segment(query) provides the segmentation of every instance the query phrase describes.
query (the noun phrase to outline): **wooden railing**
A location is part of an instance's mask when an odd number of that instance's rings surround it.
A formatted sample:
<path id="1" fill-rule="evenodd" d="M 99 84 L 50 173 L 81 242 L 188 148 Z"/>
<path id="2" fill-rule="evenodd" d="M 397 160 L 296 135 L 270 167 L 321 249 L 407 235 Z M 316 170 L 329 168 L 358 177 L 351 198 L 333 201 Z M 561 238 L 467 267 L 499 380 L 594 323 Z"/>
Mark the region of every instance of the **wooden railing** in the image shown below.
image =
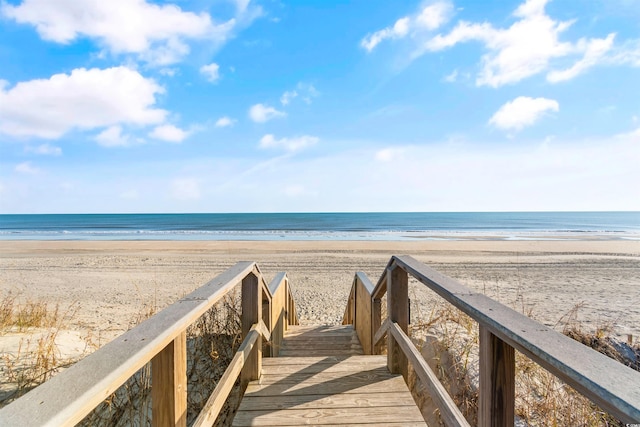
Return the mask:
<path id="1" fill-rule="evenodd" d="M 212 425 L 239 375 L 242 389 L 253 379 L 258 379 L 261 367 L 263 338 L 272 345 L 266 347 L 271 354 L 277 355 L 283 334 L 289 324 L 298 324 L 286 274 L 280 272 L 268 286 L 257 265 L 252 262 L 240 262 L 206 284 L 119 337 L 9 405 L 0 410 L 0 426 L 70 426 L 79 422 L 98 405 L 113 393 L 138 370 L 151 360 L 152 380 L 151 394 L 152 406 L 152 423 L 156 426 L 186 426 L 187 387 L 186 380 L 187 356 L 186 329 L 238 284 L 242 285 L 242 326 L 243 342 L 204 407 L 194 425 L 201 426 Z"/>
<path id="2" fill-rule="evenodd" d="M 363 273 L 356 274 L 343 320 L 344 324 L 353 324 L 367 354 L 380 354 L 380 341 L 386 334 L 388 367 L 392 373 L 401 373 L 407 381 L 409 362 L 427 389 L 447 426 L 465 426 L 469 425 L 433 372 L 417 350 L 407 335 L 409 319 L 408 278 L 409 274 L 479 323 L 479 350 L 480 376 L 478 426 L 513 426 L 515 394 L 515 350 L 519 351 L 579 392 L 606 411 L 626 423 L 640 423 L 640 373 L 609 358 L 503 305 L 480 293 L 474 291 L 408 256 L 392 258 L 376 286 L 372 285 Z M 383 323 L 381 317 L 381 298 L 387 293 L 387 318 Z"/>

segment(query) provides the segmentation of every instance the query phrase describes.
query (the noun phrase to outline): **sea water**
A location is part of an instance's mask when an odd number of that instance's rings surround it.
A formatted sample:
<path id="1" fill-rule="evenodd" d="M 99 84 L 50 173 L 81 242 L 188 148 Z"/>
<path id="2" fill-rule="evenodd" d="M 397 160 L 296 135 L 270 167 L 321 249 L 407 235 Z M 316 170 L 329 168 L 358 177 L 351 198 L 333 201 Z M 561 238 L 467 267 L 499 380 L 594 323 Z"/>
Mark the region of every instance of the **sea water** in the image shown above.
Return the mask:
<path id="1" fill-rule="evenodd" d="M 0 240 L 413 240 L 420 239 L 443 240 L 516 240 L 583 239 L 587 238 L 640 240 L 640 212 L 433 212 L 429 213 L 248 213 L 174 214 L 56 214 L 0 215 Z"/>

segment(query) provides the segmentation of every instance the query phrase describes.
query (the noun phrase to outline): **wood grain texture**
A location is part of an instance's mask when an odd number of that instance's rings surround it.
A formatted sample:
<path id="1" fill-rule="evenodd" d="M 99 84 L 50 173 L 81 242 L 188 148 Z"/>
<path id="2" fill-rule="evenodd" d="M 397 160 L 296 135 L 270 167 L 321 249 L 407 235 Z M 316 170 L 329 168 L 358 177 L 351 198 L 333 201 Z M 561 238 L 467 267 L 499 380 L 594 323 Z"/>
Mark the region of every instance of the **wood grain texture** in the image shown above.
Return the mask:
<path id="1" fill-rule="evenodd" d="M 426 425 L 401 375 L 389 373 L 385 356 L 363 356 L 356 332 L 352 326 L 315 327 L 293 327 L 285 334 L 280 356 L 291 350 L 294 357 L 265 358 L 263 365 L 263 370 L 260 380 L 250 382 L 234 420 L 236 426 L 261 425 Z M 352 355 L 354 342 L 358 343 L 359 355 Z M 328 356 L 318 356 L 324 352 Z"/>
<path id="2" fill-rule="evenodd" d="M 252 328 L 234 356 L 232 360 L 199 414 L 192 427 L 199 427 L 212 426 L 216 419 L 234 385 L 236 380 L 240 374 L 246 360 L 255 345 L 260 334 L 258 330 L 258 326 L 256 323 Z"/>
<path id="3" fill-rule="evenodd" d="M 260 284 L 258 276 L 254 274 L 248 274 L 242 281 L 242 314 L 241 319 L 243 340 L 246 338 L 254 324 L 262 321 L 262 288 Z M 260 378 L 262 353 L 262 337 L 258 336 L 256 344 L 246 358 L 241 374 L 241 387 L 243 390 L 250 381 Z"/>
<path id="4" fill-rule="evenodd" d="M 600 407 L 625 423 L 640 423 L 640 373 L 545 326 L 484 295 L 474 291 L 409 256 L 392 257 L 388 265 L 402 267 L 414 277 L 482 325 L 487 327 L 497 337 L 531 359 L 588 398 Z"/>
<path id="5" fill-rule="evenodd" d="M 490 330 L 481 325 L 479 338 L 480 342 L 479 360 L 480 364 L 479 372 L 480 376 L 478 424 L 481 427 L 499 427 L 514 426 L 515 378 L 515 352 L 513 348 L 492 334 Z"/>
<path id="6" fill-rule="evenodd" d="M 440 382 L 436 375 L 426 362 L 409 338 L 397 324 L 393 323 L 390 327 L 390 333 L 393 334 L 400 347 L 412 365 L 416 374 L 420 379 L 427 390 L 433 401 L 439 409 L 440 414 L 443 420 L 448 427 L 458 426 L 459 427 L 470 427 L 468 423 L 444 387 Z"/>
<path id="7" fill-rule="evenodd" d="M 401 268 L 396 267 L 387 271 L 387 296 L 388 318 L 406 333 L 408 333 L 409 313 L 408 284 L 408 273 Z M 387 355 L 389 371 L 393 373 L 401 373 L 406 381 L 408 381 L 408 364 L 406 356 L 401 350 L 395 338 L 392 334 L 387 334 Z"/>
<path id="8" fill-rule="evenodd" d="M 354 280 L 355 292 L 355 328 L 365 354 L 372 354 L 372 304 L 371 293 L 373 286 L 367 277 L 364 273 L 357 273 Z"/>
<path id="9" fill-rule="evenodd" d="M 186 427 L 187 409 L 187 378 L 186 371 L 187 367 L 186 348 L 186 331 L 183 331 L 169 344 L 152 359 L 152 380 L 151 385 L 152 413 L 152 425 L 159 427 L 169 426 Z"/>
<path id="10" fill-rule="evenodd" d="M 114 340 L 9 405 L 0 409 L 0 425 L 31 427 L 49 425 L 74 425 L 79 422 L 95 407 L 114 392 L 130 377 L 170 343 L 192 323 L 218 301 L 248 274 L 254 270 L 255 262 L 239 262 L 206 284 Z"/>

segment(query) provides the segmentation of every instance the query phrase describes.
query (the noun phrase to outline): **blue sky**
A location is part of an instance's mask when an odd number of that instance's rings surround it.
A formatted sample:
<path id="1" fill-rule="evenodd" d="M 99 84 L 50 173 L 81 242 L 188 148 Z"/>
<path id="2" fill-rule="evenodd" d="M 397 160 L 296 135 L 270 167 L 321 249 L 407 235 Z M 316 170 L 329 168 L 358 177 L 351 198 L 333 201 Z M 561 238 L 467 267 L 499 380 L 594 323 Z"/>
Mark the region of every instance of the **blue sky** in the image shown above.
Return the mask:
<path id="1" fill-rule="evenodd" d="M 353 1 L 205 0 L 188 1 L 110 0 L 0 0 L 0 213 L 137 212 L 438 211 L 597 210 L 640 210 L 640 10 L 636 0 Z"/>

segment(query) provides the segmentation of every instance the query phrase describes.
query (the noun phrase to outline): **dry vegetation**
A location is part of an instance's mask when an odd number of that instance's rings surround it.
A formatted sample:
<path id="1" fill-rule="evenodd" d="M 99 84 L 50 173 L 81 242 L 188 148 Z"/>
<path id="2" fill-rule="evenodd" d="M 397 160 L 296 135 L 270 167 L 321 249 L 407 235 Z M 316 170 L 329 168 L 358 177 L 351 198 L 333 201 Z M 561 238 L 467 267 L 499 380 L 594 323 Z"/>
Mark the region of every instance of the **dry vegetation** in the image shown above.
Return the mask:
<path id="1" fill-rule="evenodd" d="M 0 406 L 7 404 L 24 394 L 41 383 L 47 380 L 61 370 L 73 364 L 76 360 L 62 358 L 57 348 L 56 339 L 65 326 L 74 314 L 75 307 L 71 306 L 62 313 L 58 305 L 52 308 L 46 301 L 20 301 L 17 295 L 8 293 L 0 299 L 0 336 L 13 335 L 20 336 L 17 349 L 13 351 L 3 350 L 0 354 L 0 373 L 2 377 L 0 392 Z"/>
<path id="2" fill-rule="evenodd" d="M 437 374 L 471 424 L 477 424 L 478 391 L 478 328 L 473 320 L 447 303 L 436 299 L 432 305 L 421 304 L 420 313 L 412 313 L 412 319 L 411 334 L 426 360 Z M 21 301 L 14 295 L 9 294 L 0 299 L 0 334 L 41 332 L 31 338 L 25 338 L 17 353 L 2 352 L 2 381 L 5 386 L 0 395 L 0 406 L 8 403 L 47 379 L 75 361 L 60 359 L 55 340 L 73 314 L 73 309 L 62 312 L 57 305 L 53 307 L 42 301 Z M 188 329 L 188 423 L 193 422 L 228 365 L 241 341 L 240 327 L 239 294 L 232 292 Z M 609 426 L 621 423 L 526 357 L 516 353 L 516 413 L 522 426 Z M 80 425 L 148 425 L 151 412 L 150 396 L 151 378 L 150 365 L 147 364 L 84 419 Z M 584 332 L 576 321 L 578 306 L 562 318 L 565 334 L 635 369 L 640 369 L 640 345 L 630 346 L 607 337 L 607 328 L 603 327 L 591 334 Z M 435 425 L 439 423 L 437 412 L 415 375 L 410 375 L 412 389 L 419 400 L 423 415 Z M 238 387 L 235 387 L 216 425 L 229 425 L 240 399 Z M 131 322 L 131 327 L 154 314 L 157 308 L 155 300 L 141 305 L 140 313 Z"/>
<path id="3" fill-rule="evenodd" d="M 412 336 L 425 358 L 447 389 L 471 425 L 477 425 L 478 391 L 478 327 L 472 319 L 446 302 L 434 302 L 427 319 L 412 325 Z M 515 409 L 519 424 L 525 426 L 619 426 L 623 424 L 524 355 L 516 352 L 516 396 Z M 582 343 L 637 370 L 640 362 L 640 345 L 631 346 L 606 336 L 607 328 L 601 328 L 594 333 L 588 333 L 580 329 L 578 324 L 571 322 L 564 329 L 565 334 Z M 442 425 L 434 406 L 417 378 L 413 378 L 422 400 L 421 405 L 424 417 Z M 575 312 L 565 316 L 575 320 Z"/>
<path id="4" fill-rule="evenodd" d="M 58 306 L 52 308 L 45 302 L 28 301 L 20 304 L 14 295 L 6 295 L 0 302 L 0 335 L 17 332 L 26 334 L 17 353 L 2 352 L 2 382 L 4 387 L 0 396 L 0 406 L 4 406 L 76 361 L 60 359 L 55 339 L 70 319 L 71 312 L 61 314 Z M 232 292 L 198 319 L 187 331 L 188 423 L 192 423 L 200 412 L 241 343 L 240 302 L 239 293 Z M 109 426 L 150 425 L 151 407 L 151 367 L 149 362 L 115 392 L 88 415 L 79 425 L 92 426 Z M 236 385 L 217 421 L 216 425 L 229 425 L 240 401 L 239 388 Z M 140 311 L 130 323 L 131 328 L 156 313 L 156 305 L 154 301 L 141 305 Z M 31 337 L 27 334 L 36 330 L 46 332 Z"/>

